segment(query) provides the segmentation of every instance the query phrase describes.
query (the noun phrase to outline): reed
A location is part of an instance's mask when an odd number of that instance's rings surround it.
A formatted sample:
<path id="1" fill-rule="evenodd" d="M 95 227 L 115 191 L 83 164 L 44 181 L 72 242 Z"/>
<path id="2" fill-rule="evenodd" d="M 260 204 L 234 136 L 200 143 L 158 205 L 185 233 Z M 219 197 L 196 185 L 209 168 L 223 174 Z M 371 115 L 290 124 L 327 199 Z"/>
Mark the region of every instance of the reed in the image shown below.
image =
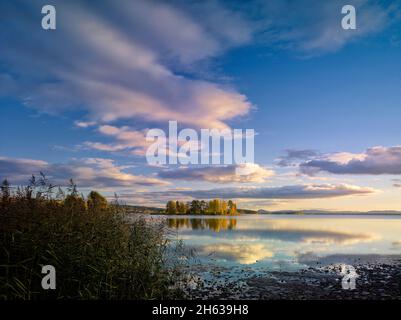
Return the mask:
<path id="1" fill-rule="evenodd" d="M 28 186 L 12 190 L 6 181 L 1 188 L 0 213 L 0 299 L 26 299 L 30 300 L 43 299 L 171 299 L 182 297 L 181 285 L 187 276 L 183 273 L 185 261 L 179 246 L 168 236 L 164 222 L 148 221 L 139 215 L 129 217 L 123 207 L 115 203 L 108 203 L 98 192 L 91 192 L 87 199 L 78 193 L 76 186 L 72 183 L 66 194 L 59 187 L 57 193 L 42 175 L 38 182 L 33 176 Z M 42 265 L 53 265 L 56 270 L 56 290 L 43 290 L 41 286 L 42 276 L 41 271 Z"/>

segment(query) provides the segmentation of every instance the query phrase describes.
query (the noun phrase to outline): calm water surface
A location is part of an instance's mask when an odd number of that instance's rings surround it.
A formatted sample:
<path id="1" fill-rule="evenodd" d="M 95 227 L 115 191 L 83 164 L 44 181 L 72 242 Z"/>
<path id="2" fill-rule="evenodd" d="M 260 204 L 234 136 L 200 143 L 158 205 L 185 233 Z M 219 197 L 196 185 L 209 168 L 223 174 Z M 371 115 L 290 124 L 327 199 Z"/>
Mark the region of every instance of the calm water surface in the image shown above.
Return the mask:
<path id="1" fill-rule="evenodd" d="M 346 256 L 373 255 L 401 255 L 401 216 L 378 216 L 332 215 L 328 216 L 308 215 L 250 215 L 248 216 L 222 217 L 206 216 L 157 216 L 161 219 L 166 219 L 170 228 L 177 231 L 177 237 L 183 240 L 187 247 L 194 248 L 199 262 L 217 266 L 232 267 L 262 268 L 272 270 L 296 270 L 314 262 L 319 259 L 340 255 Z"/>

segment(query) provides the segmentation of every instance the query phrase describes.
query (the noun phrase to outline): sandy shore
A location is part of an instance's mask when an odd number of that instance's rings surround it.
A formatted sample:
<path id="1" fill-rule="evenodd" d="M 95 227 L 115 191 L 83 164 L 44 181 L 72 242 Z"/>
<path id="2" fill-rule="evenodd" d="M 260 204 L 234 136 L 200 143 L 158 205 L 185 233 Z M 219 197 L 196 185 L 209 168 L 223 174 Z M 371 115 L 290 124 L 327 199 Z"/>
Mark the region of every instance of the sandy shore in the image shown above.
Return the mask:
<path id="1" fill-rule="evenodd" d="M 301 270 L 292 272 L 280 271 L 253 272 L 249 269 L 244 269 L 234 278 L 223 268 L 217 268 L 209 272 L 212 276 L 207 279 L 202 279 L 198 285 L 188 290 L 188 296 L 192 299 L 299 299 L 330 299 L 401 299 L 401 259 L 378 259 L 377 261 L 372 257 L 347 257 L 347 259 L 353 258 L 353 265 L 358 275 L 356 279 L 356 288 L 352 290 L 343 290 L 342 283 L 341 265 L 337 263 L 330 263 L 336 257 L 328 257 L 321 260 L 326 263 L 315 261 L 312 265 Z"/>

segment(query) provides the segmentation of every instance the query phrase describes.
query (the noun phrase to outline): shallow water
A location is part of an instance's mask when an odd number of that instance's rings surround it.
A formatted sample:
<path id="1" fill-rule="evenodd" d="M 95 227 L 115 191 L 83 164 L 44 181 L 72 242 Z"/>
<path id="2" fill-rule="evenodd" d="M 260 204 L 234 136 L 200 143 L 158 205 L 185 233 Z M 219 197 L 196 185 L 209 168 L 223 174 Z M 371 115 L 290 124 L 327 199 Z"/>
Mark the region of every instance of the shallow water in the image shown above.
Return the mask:
<path id="1" fill-rule="evenodd" d="M 373 259 L 388 256 L 396 256 L 401 254 L 401 217 L 397 216 L 337 215 L 282 215 L 247 215 L 226 217 L 206 216 L 152 216 L 162 219 L 167 219 L 168 226 L 177 232 L 177 237 L 183 240 L 186 246 L 195 250 L 197 259 L 202 265 L 212 265 L 218 268 L 247 271 L 268 270 L 294 271 L 315 263 L 326 260 L 332 263 L 343 262 L 344 257 L 359 257 L 364 256 Z"/>

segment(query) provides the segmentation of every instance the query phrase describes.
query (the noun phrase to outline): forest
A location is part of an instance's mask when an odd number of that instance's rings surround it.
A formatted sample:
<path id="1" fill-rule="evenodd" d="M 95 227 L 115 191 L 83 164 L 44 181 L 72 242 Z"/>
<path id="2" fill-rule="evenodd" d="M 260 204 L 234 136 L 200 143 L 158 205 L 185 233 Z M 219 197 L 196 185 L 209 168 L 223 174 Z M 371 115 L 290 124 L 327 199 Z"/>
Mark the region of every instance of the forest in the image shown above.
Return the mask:
<path id="1" fill-rule="evenodd" d="M 234 215 L 238 214 L 237 207 L 236 203 L 231 200 L 225 201 L 227 200 L 214 199 L 209 201 L 199 200 L 193 200 L 190 202 L 185 203 L 185 202 L 171 200 L 167 202 L 166 207 L 166 214 L 175 215 L 186 215 L 190 214 L 199 215 Z"/>

